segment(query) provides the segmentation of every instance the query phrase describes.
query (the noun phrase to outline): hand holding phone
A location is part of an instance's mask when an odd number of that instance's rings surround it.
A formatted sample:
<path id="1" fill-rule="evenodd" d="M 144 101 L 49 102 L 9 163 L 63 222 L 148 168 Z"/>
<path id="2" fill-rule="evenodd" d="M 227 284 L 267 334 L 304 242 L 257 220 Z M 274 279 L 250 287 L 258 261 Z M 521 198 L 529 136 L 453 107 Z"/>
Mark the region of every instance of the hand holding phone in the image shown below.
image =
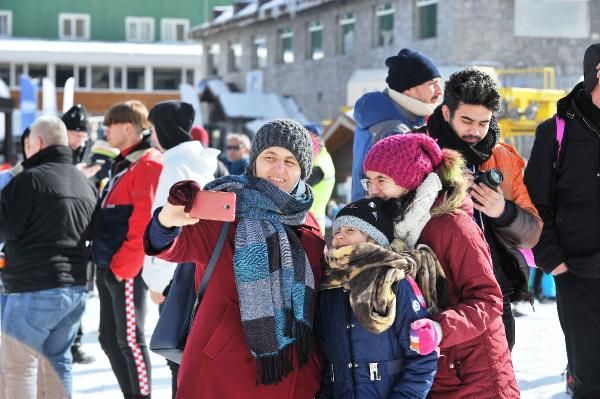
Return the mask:
<path id="1" fill-rule="evenodd" d="M 193 205 L 190 211 L 190 217 L 194 218 L 203 219 L 223 221 L 231 222 L 235 220 L 236 208 L 236 194 L 232 192 L 207 191 L 203 190 L 196 192 Z"/>

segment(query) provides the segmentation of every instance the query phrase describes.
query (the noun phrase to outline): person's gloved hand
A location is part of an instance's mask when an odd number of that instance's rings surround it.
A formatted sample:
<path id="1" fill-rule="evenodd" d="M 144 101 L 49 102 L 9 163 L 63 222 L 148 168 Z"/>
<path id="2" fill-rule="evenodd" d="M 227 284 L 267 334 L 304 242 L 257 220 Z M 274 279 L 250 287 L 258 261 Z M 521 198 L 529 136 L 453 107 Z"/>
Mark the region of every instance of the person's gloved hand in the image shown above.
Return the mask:
<path id="1" fill-rule="evenodd" d="M 410 336 L 410 349 L 422 355 L 427 355 L 433 352 L 439 345 L 443 336 L 441 326 L 438 322 L 424 318 L 415 321 L 411 323 Z"/>
<path id="2" fill-rule="evenodd" d="M 195 181 L 191 180 L 185 180 L 174 184 L 169 190 L 168 203 L 177 206 L 184 206 L 184 212 L 189 213 L 192 209 L 196 193 L 201 190 L 201 186 Z"/>

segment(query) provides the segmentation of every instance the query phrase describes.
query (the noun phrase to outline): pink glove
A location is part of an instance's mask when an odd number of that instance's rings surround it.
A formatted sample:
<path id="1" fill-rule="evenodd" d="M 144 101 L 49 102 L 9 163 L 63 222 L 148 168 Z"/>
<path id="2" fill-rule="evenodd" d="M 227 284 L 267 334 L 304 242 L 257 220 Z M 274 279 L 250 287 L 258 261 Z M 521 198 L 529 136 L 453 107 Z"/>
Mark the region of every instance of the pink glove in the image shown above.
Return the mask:
<path id="1" fill-rule="evenodd" d="M 433 352 L 439 345 L 442 339 L 443 335 L 441 327 L 439 323 L 430 319 L 423 318 L 415 321 L 411 323 L 410 336 L 410 349 L 422 355 L 427 355 Z"/>

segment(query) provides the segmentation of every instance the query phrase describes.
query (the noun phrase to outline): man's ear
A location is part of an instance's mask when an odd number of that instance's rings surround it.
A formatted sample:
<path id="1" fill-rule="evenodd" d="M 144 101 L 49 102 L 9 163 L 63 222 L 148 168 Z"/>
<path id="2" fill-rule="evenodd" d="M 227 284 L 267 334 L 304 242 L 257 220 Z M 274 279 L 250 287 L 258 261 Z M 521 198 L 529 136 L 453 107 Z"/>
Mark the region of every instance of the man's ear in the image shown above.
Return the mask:
<path id="1" fill-rule="evenodd" d="M 442 111 L 443 117 L 446 122 L 449 122 L 450 120 L 450 111 L 448 106 L 444 104 L 443 106 L 442 104 Z"/>

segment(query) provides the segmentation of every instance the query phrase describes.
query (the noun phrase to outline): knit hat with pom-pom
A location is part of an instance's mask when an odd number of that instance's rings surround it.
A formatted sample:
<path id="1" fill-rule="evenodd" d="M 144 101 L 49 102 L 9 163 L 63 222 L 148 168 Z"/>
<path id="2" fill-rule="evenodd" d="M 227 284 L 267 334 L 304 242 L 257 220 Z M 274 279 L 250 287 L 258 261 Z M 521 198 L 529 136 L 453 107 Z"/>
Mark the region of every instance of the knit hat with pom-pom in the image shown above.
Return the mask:
<path id="1" fill-rule="evenodd" d="M 368 152 L 363 165 L 365 172 L 370 171 L 378 172 L 391 178 L 397 185 L 412 191 L 420 185 L 428 174 L 434 171 L 442 161 L 442 151 L 436 142 L 430 137 L 424 134 L 396 134 L 379 141 Z"/>

